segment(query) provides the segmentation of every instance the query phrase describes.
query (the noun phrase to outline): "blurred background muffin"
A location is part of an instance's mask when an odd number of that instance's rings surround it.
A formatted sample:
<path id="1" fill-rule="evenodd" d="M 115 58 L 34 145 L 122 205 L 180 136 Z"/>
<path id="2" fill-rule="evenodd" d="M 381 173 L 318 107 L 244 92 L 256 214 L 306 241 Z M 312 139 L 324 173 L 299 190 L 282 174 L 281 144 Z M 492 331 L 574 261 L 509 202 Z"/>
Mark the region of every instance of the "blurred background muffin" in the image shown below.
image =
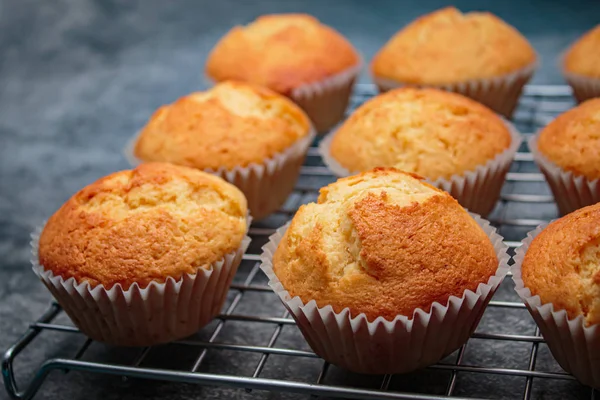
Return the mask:
<path id="1" fill-rule="evenodd" d="M 277 210 L 283 203 L 294 187 L 307 151 L 313 136 L 309 119 L 301 109 L 288 99 L 268 89 L 248 83 L 228 81 L 218 84 L 210 90 L 190 94 L 179 99 L 172 104 L 160 107 L 152 116 L 136 140 L 133 150 L 134 159 L 144 162 L 159 161 L 188 166 L 215 173 L 239 187 L 247 197 L 250 211 L 254 219 L 260 219 Z"/>
<path id="2" fill-rule="evenodd" d="M 412 22 L 395 34 L 375 56 L 371 63 L 371 71 L 376 83 L 382 91 L 401 86 L 425 86 L 441 88 L 466 95 L 488 106 L 496 112 L 508 117 L 512 115 L 523 87 L 533 74 L 536 62 L 536 53 L 530 44 L 517 30 L 494 15 L 486 12 L 472 12 L 464 14 L 455 8 L 448 7 L 423 16 Z"/>
<path id="3" fill-rule="evenodd" d="M 249 242 L 245 237 L 247 230 L 247 207 L 245 198 L 237 188 L 218 177 L 195 169 L 160 163 L 148 163 L 131 170 L 117 172 L 88 185 L 71 197 L 47 222 L 40 235 L 34 270 L 80 330 L 93 339 L 119 345 L 146 346 L 182 338 L 195 333 L 220 312 L 229 286 Z"/>
<path id="4" fill-rule="evenodd" d="M 600 98 L 586 101 L 578 106 L 560 115 L 530 140 L 529 145 L 536 162 L 545 176 L 553 193 L 561 215 L 569 213 L 579 208 L 600 202 Z"/>
<path id="5" fill-rule="evenodd" d="M 448 191 L 466 208 L 481 215 L 487 215 L 493 208 L 499 196 L 504 179 L 520 140 L 501 118 L 484 106 L 464 96 L 435 89 L 399 88 L 379 95 L 359 107 L 321 147 L 324 159 L 338 176 L 342 176 L 371 169 L 378 166 L 393 167 L 423 176 L 436 186 Z"/>
<path id="6" fill-rule="evenodd" d="M 600 97 L 600 24 L 585 34 L 569 47 L 563 59 L 563 72 L 567 81 L 573 89 L 574 95 L 579 102 L 595 97 Z"/>
<path id="7" fill-rule="evenodd" d="M 461 345 L 474 329 L 492 293 L 501 281 L 506 269 L 495 277 L 501 261 L 507 261 L 507 257 L 501 237 L 479 218 L 476 222 L 449 194 L 421 181 L 409 174 L 393 169 L 380 168 L 341 179 L 321 189 L 318 201 L 300 207 L 290 224 L 273 235 L 263 254 L 263 269 L 271 279 L 270 284 L 291 311 L 305 337 L 315 352 L 329 362 L 356 372 L 371 373 L 395 373 L 406 372 L 435 362 Z"/>
<path id="8" fill-rule="evenodd" d="M 217 82 L 225 80 L 241 80 L 264 86 L 290 97 L 304 109 L 311 119 L 317 131 L 324 132 L 341 120 L 346 109 L 355 78 L 359 72 L 361 61 L 360 56 L 351 44 L 343 36 L 333 29 L 320 23 L 316 18 L 305 14 L 275 14 L 262 16 L 246 26 L 235 26 L 213 48 L 206 62 L 206 73 L 208 77 Z"/>
<path id="9" fill-rule="evenodd" d="M 517 291 L 529 309 L 552 353 L 562 368 L 571 373 L 583 383 L 596 388 L 600 387 L 600 360 L 597 356 L 600 348 L 600 203 L 575 211 L 551 223 L 546 227 L 539 227 L 531 232 L 517 251 L 513 273 Z"/>

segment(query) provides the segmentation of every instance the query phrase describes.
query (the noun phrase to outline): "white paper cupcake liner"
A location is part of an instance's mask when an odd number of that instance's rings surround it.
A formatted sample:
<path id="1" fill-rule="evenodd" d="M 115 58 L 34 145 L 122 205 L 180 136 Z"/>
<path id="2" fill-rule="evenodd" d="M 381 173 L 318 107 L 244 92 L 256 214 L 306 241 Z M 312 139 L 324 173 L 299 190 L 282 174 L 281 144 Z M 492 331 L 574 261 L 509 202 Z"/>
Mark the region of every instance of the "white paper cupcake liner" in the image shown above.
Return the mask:
<path id="1" fill-rule="evenodd" d="M 574 97 L 576 98 L 579 103 L 592 98 L 600 97 L 600 78 L 595 78 L 587 77 L 563 71 L 563 74 L 566 80 L 573 90 Z"/>
<path id="2" fill-rule="evenodd" d="M 539 152 L 537 146 L 538 133 L 529 139 L 528 145 L 536 163 L 544 175 L 551 189 L 561 215 L 565 215 L 580 208 L 600 202 L 600 179 L 590 180 L 581 175 L 577 175 L 572 172 L 563 170 Z"/>
<path id="3" fill-rule="evenodd" d="M 219 176 L 239 188 L 244 194 L 247 199 L 250 212 L 254 220 L 261 220 L 277 210 L 283 205 L 293 189 L 300 174 L 300 171 L 309 147 L 315 136 L 315 132 L 311 129 L 310 133 L 286 149 L 261 163 L 252 163 L 245 167 L 236 167 L 232 169 L 220 168 L 218 170 L 204 169 L 204 171 Z M 126 144 L 124 154 L 132 168 L 144 162 L 134 156 L 134 149 L 139 133 Z"/>
<path id="4" fill-rule="evenodd" d="M 476 215 L 471 214 L 493 243 L 499 262 L 498 270 L 487 282 L 479 284 L 475 292 L 467 289 L 461 297 L 451 296 L 445 305 L 434 301 L 429 312 L 417 308 L 411 317 L 399 315 L 391 321 L 379 317 L 370 323 L 364 313 L 352 318 L 348 307 L 337 314 L 330 305 L 319 308 L 314 300 L 305 304 L 298 296 L 291 298 L 273 271 L 272 257 L 289 224 L 278 229 L 263 248 L 261 268 L 269 278 L 269 285 L 278 296 L 295 320 L 304 337 L 316 354 L 331 363 L 354 372 L 376 374 L 408 372 L 433 364 L 453 352 L 466 342 L 476 327 L 489 301 L 507 273 L 509 257 L 503 239 L 489 223 Z"/>
<path id="5" fill-rule="evenodd" d="M 355 81 L 362 68 L 362 59 L 358 64 L 339 73 L 321 81 L 303 85 L 292 90 L 289 97 L 305 111 L 311 120 L 317 132 L 324 133 L 328 131 L 342 120 L 346 111 Z"/>
<path id="6" fill-rule="evenodd" d="M 514 259 L 515 263 L 511 268 L 516 291 L 521 298 L 537 324 L 551 352 L 561 367 L 566 371 L 572 374 L 580 381 L 585 384 L 600 389 L 600 324 L 585 326 L 583 315 L 573 319 L 569 319 L 566 310 L 555 310 L 552 303 L 542 304 L 539 295 L 532 296 L 530 289 L 526 287 L 522 279 L 521 267 L 526 253 L 533 239 L 546 227 L 542 225 L 529 233 L 517 250 Z"/>
<path id="7" fill-rule="evenodd" d="M 409 86 L 412 87 L 428 87 L 458 93 L 477 101 L 483 104 L 507 118 L 511 117 L 516 107 L 523 88 L 533 75 L 537 67 L 537 62 L 531 65 L 509 74 L 488 79 L 481 79 L 449 84 L 433 85 L 423 85 L 403 83 L 389 79 L 374 77 L 374 81 L 382 92 L 401 87 Z"/>
<path id="8" fill-rule="evenodd" d="M 220 311 L 225 301 L 229 287 L 250 241 L 249 236 L 245 237 L 237 250 L 224 256 L 221 260 L 213 263 L 207 268 L 199 267 L 197 274 L 186 274 L 178 280 L 170 277 L 163 283 L 151 282 L 146 288 L 141 288 L 135 283 L 125 291 L 119 283 L 107 291 L 101 284 L 92 288 L 88 282 L 79 283 L 73 278 L 65 279 L 46 270 L 39 264 L 38 255 L 39 238 L 43 228 L 39 227 L 32 235 L 32 269 L 41 280 L 81 332 L 94 340 L 114 345 L 129 346 L 147 346 L 168 342 L 186 337 L 196 332 L 211 321 Z"/>
<path id="9" fill-rule="evenodd" d="M 449 179 L 439 178 L 434 181 L 426 179 L 428 183 L 451 194 L 461 205 L 470 211 L 486 217 L 494 208 L 497 202 L 508 171 L 510 167 L 522 141 L 521 136 L 515 127 L 509 121 L 504 121 L 511 133 L 511 142 L 508 148 L 483 165 L 478 166 L 475 170 L 469 171 L 461 175 L 453 175 Z M 337 177 L 345 177 L 353 174 L 338 163 L 330 154 L 330 147 L 335 131 L 323 138 L 319 146 L 319 151 L 325 164 Z"/>

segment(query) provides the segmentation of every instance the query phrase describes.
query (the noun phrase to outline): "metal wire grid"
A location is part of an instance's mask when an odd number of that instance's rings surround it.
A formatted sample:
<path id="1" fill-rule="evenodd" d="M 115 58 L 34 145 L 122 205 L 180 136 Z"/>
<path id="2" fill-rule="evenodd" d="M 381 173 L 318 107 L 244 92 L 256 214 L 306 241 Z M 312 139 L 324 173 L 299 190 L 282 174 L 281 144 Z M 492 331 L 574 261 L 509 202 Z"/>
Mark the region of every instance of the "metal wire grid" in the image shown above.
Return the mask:
<path id="1" fill-rule="evenodd" d="M 10 396 L 17 399 L 28 399 L 34 396 L 51 371 L 71 370 L 128 377 L 193 383 L 203 385 L 232 387 L 332 397 L 386 399 L 416 399 L 473 398 L 468 385 L 456 392 L 460 376 L 464 374 L 486 374 L 501 377 L 519 377 L 524 379 L 522 398 L 531 398 L 534 381 L 575 380 L 572 376 L 558 370 L 550 371 L 536 370 L 539 348 L 544 342 L 537 329 L 531 334 L 476 331 L 468 342 L 449 358 L 427 369 L 437 371 L 445 371 L 442 389 L 433 394 L 427 391 L 428 383 L 415 390 L 391 390 L 390 385 L 397 377 L 388 375 L 370 379 L 371 385 L 367 387 L 355 387 L 353 378 L 333 384 L 326 381 L 332 367 L 321 360 L 305 345 L 293 346 L 287 341 L 281 345 L 284 329 L 297 330 L 294 322 L 272 294 L 259 270 L 259 249 L 275 228 L 290 218 L 300 204 L 314 200 L 319 187 L 334 180 L 318 156 L 316 147 L 312 147 L 294 193 L 281 211 L 262 224 L 254 224 L 250 231 L 254 243 L 246 255 L 230 291 L 228 304 L 217 320 L 203 330 L 200 338 L 193 337 L 168 346 L 182 346 L 194 357 L 165 367 L 163 356 L 155 366 L 147 366 L 146 362 L 153 352 L 159 352 L 161 346 L 136 349 L 137 354 L 122 362 L 107 362 L 87 356 L 93 341 L 84 338 L 64 316 L 59 305 L 53 302 L 38 320 L 31 323 L 27 331 L 4 355 L 2 370 L 5 386 Z M 490 219 L 499 229 L 513 251 L 528 230 L 557 215 L 553 200 L 542 176 L 533 164 L 524 144 L 514 162 L 501 198 Z M 572 106 L 571 91 L 567 86 L 527 86 L 513 121 L 525 135 L 534 132 L 558 114 Z M 525 368 L 499 367 L 482 363 L 465 362 L 466 349 L 474 339 L 487 342 L 517 343 L 530 345 Z M 59 333 L 60 339 L 53 344 L 59 347 L 74 341 L 72 336 L 78 336 L 81 343 L 71 356 L 42 359 L 37 370 L 30 379 L 17 381 L 15 362 L 20 354 L 50 332 Z M 288 376 L 273 378 L 263 376 L 271 358 L 284 355 L 290 365 L 301 359 L 311 359 L 320 364 L 315 370 L 316 378 L 311 382 Z M 242 374 L 235 368 L 211 373 L 211 363 L 218 363 L 242 353 L 248 353 L 258 356 L 250 361 L 242 357 L 250 373 Z M 249 332 L 259 323 L 262 344 L 249 344 L 235 335 L 226 335 L 228 325 L 237 324 Z M 512 310 L 525 308 L 513 294 L 502 297 L 497 294 L 487 310 Z M 357 85 L 349 112 L 375 94 L 373 85 Z M 267 296 L 269 300 L 257 302 L 250 299 L 255 294 Z M 245 302 L 259 312 L 243 312 Z M 221 359 L 209 356 L 214 353 L 227 353 Z M 506 283 L 511 293 L 513 285 Z M 96 344 L 106 351 L 107 346 Z M 530 318 L 524 312 L 521 318 Z M 591 398 L 596 398 L 592 389 Z"/>

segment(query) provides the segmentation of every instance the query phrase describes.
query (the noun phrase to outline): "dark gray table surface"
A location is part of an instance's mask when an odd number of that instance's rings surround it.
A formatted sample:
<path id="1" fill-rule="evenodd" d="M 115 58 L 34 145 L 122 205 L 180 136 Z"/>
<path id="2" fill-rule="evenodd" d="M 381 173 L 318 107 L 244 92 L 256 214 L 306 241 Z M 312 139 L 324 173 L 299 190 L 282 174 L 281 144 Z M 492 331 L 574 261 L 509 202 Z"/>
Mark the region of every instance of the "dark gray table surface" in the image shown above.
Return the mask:
<path id="1" fill-rule="evenodd" d="M 0 348 L 5 350 L 47 306 L 51 296 L 29 270 L 29 234 L 79 188 L 106 174 L 128 167 L 120 151 L 125 143 L 158 106 L 204 86 L 202 71 L 205 58 L 214 42 L 233 25 L 247 22 L 261 13 L 299 11 L 311 13 L 345 34 L 368 60 L 390 35 L 413 18 L 445 5 L 443 1 L 290 0 L 286 1 L 158 1 L 3 0 L 0 4 Z M 558 84 L 564 83 L 556 66 L 558 56 L 570 42 L 600 21 L 600 1 L 455 1 L 462 10 L 486 9 L 494 12 L 518 28 L 532 42 L 540 57 L 541 65 L 533 83 Z M 128 381 L 112 378 L 98 378 L 76 373 L 65 375 L 53 373 L 35 397 L 41 399 L 184 398 L 277 398 L 286 396 L 264 393 L 247 394 L 242 390 L 206 388 L 190 385 Z M 42 357 L 54 355 L 66 343 L 58 337 L 27 356 L 22 369 L 32 371 Z M 536 394 L 537 398 L 558 398 L 588 396 L 588 391 L 559 386 L 558 390 L 550 387 Z M 515 395 L 505 386 L 484 395 L 511 398 Z M 360 81 L 369 82 L 364 71 Z M 0 388 L 0 399 L 7 395 Z"/>

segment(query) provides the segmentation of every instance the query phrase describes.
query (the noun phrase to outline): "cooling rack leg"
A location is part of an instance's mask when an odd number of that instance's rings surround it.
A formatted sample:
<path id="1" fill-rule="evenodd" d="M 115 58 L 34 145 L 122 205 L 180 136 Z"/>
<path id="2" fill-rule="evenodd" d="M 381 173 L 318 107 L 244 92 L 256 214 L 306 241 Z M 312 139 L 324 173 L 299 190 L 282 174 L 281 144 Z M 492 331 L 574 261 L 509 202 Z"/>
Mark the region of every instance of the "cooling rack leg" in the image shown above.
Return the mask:
<path id="1" fill-rule="evenodd" d="M 18 355 L 42 330 L 38 328 L 31 328 L 11 347 L 4 353 L 2 363 L 2 373 L 5 387 L 8 393 L 12 398 L 19 399 L 26 399 L 30 397 L 24 392 L 19 392 L 14 374 L 13 365 L 13 361 Z M 60 306 L 54 302 L 49 307 L 35 323 L 47 323 L 53 320 L 61 310 Z M 27 392 L 32 396 L 37 390 L 37 386 L 34 391 L 28 390 Z"/>

